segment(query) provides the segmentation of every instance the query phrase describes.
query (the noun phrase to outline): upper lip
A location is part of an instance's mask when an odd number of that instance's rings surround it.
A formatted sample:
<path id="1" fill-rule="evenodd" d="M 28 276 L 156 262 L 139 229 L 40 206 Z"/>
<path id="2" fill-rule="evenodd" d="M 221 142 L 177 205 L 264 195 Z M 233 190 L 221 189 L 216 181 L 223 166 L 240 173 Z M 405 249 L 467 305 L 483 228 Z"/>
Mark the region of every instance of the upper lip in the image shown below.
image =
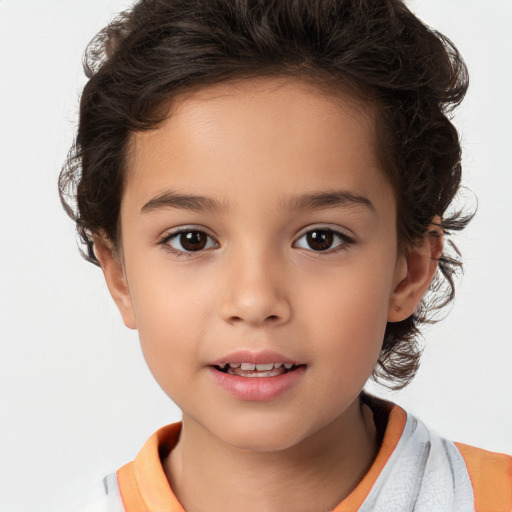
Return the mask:
<path id="1" fill-rule="evenodd" d="M 260 351 L 240 350 L 226 355 L 208 364 L 211 366 L 219 366 L 228 363 L 248 363 L 257 364 L 280 363 L 288 363 L 296 365 L 300 364 L 295 360 L 277 352 L 269 350 Z"/>

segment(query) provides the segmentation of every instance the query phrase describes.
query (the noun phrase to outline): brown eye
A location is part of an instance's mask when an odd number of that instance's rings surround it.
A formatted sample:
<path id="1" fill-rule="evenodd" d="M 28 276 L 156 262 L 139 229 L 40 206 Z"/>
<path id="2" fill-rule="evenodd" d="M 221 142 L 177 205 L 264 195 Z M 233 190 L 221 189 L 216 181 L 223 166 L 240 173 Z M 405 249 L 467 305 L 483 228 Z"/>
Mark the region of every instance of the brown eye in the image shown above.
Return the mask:
<path id="1" fill-rule="evenodd" d="M 191 231 L 193 232 L 182 233 L 180 236 L 180 242 L 183 248 L 188 251 L 195 251 L 203 249 L 206 245 L 207 241 L 207 237 L 206 234 L 198 231 Z"/>
<path id="2" fill-rule="evenodd" d="M 350 244 L 354 243 L 353 240 L 346 235 L 335 230 L 318 228 L 319 229 L 312 229 L 303 234 L 294 244 L 294 247 L 310 250 L 317 252 L 324 252 L 328 251 L 335 252 L 333 250 L 347 248 Z"/>
<path id="3" fill-rule="evenodd" d="M 306 233 L 306 239 L 307 243 L 310 248 L 316 251 L 324 251 L 328 249 L 332 246 L 334 239 L 334 234 L 332 231 L 322 230 L 316 230 Z"/>
<path id="4" fill-rule="evenodd" d="M 179 232 L 172 235 L 167 239 L 166 243 L 175 250 L 181 252 L 195 252 L 217 246 L 216 242 L 208 235 L 204 232 L 199 230 L 188 230 Z"/>

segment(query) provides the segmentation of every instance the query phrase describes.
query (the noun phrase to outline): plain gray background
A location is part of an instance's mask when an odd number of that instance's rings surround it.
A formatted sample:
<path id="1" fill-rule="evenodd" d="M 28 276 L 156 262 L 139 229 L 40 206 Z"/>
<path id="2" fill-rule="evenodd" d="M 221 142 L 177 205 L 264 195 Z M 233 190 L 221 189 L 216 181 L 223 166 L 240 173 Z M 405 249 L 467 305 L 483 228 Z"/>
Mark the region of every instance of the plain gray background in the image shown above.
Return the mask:
<path id="1" fill-rule="evenodd" d="M 179 419 L 179 412 L 153 381 L 139 351 L 136 334 L 124 328 L 103 283 L 101 271 L 79 259 L 73 227 L 61 209 L 56 188 L 57 175 L 73 137 L 79 92 L 84 83 L 80 62 L 83 50 L 93 35 L 130 2 L 117 0 L 0 0 L 0 454 L 0 512 L 72 510 L 65 503 L 87 493 L 89 484 L 133 458 L 147 437 L 160 426 Z M 445 437 L 512 454 L 512 324 L 512 150 L 512 36 L 512 0 L 410 0 L 409 5 L 425 21 L 451 37 L 466 58 L 471 74 L 471 90 L 455 121 L 460 130 L 464 149 L 465 184 L 479 197 L 479 211 L 476 219 L 458 241 L 465 259 L 466 270 L 453 309 L 445 321 L 425 332 L 426 346 L 421 372 L 408 389 L 395 394 L 375 391 L 402 404 Z"/>

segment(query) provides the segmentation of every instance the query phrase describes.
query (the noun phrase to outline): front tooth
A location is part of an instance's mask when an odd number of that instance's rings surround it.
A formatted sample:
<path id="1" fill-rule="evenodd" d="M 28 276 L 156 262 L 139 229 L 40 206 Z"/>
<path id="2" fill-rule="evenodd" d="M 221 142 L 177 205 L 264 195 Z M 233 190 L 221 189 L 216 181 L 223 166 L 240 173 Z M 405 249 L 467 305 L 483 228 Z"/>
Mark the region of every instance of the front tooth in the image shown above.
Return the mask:
<path id="1" fill-rule="evenodd" d="M 232 368 L 239 368 L 241 365 L 241 363 L 229 363 L 229 366 Z"/>
<path id="2" fill-rule="evenodd" d="M 255 364 L 247 363 L 241 363 L 241 370 L 255 370 L 256 366 Z"/>
<path id="3" fill-rule="evenodd" d="M 284 363 L 285 370 L 286 369 L 291 369 L 293 365 L 292 363 Z"/>
<path id="4" fill-rule="evenodd" d="M 274 364 L 273 363 L 269 363 L 267 364 L 256 364 L 256 369 L 259 371 L 267 371 L 271 370 L 274 366 Z"/>
<path id="5" fill-rule="evenodd" d="M 283 366 L 283 363 L 275 363 L 274 366 L 274 368 L 278 369 Z"/>

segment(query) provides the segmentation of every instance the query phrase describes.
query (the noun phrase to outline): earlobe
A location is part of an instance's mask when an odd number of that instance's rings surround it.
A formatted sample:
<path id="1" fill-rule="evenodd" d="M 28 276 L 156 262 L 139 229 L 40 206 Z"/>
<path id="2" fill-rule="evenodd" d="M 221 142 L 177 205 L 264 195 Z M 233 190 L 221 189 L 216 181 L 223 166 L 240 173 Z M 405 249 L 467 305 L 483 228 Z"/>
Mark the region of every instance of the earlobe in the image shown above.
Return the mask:
<path id="1" fill-rule="evenodd" d="M 109 291 L 121 314 L 123 321 L 128 328 L 135 329 L 137 328 L 129 287 L 126 278 L 122 263 L 116 255 L 111 241 L 99 236 L 95 236 L 94 241 L 94 252 L 102 268 Z"/>
<path id="2" fill-rule="evenodd" d="M 443 232 L 437 223 L 430 226 L 430 228 L 425 234 L 414 246 L 410 247 L 408 253 L 400 257 L 395 274 L 396 278 L 395 288 L 391 296 L 388 311 L 388 322 L 398 322 L 404 320 L 412 315 L 431 283 L 436 271 L 443 246 Z"/>

